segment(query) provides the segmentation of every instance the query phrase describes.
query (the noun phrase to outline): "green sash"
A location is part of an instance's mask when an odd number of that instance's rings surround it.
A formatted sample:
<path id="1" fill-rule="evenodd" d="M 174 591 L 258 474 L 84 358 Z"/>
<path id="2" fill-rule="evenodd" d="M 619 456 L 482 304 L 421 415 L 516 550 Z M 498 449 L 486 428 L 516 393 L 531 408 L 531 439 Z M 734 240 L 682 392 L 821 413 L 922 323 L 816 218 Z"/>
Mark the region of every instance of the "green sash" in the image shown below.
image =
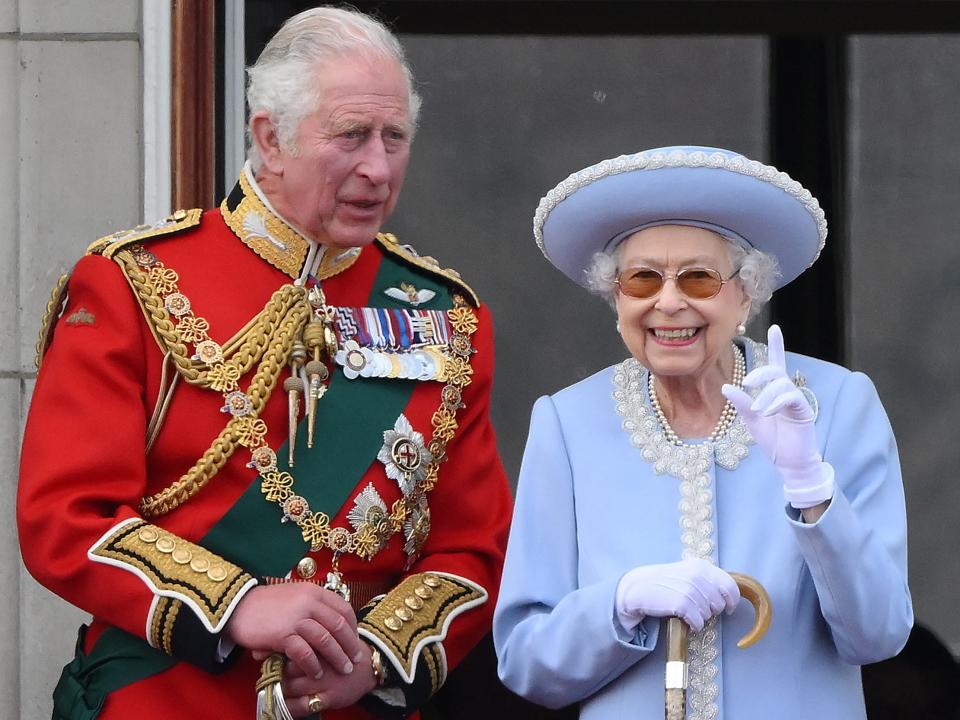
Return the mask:
<path id="1" fill-rule="evenodd" d="M 407 405 L 416 385 L 416 381 L 375 379 L 348 380 L 339 368 L 335 368 L 333 381 L 317 408 L 314 448 L 306 447 L 306 420 L 302 421 L 296 438 L 295 467 L 287 467 L 288 442 L 277 451 L 279 469 L 295 476 L 295 492 L 305 497 L 314 511 L 321 511 L 333 518 L 350 496 L 383 445 L 383 432 L 391 427 Z M 66 665 L 54 693 L 54 720 L 94 720 L 111 692 L 172 667 L 178 660 L 150 646 L 145 640 L 113 627 L 104 630 L 89 654 L 83 654 L 82 645 L 85 628 L 81 628 L 74 660 Z M 282 509 L 264 497 L 256 480 L 198 543 L 256 576 L 283 576 L 307 553 L 308 547 L 295 523 L 281 523 Z M 367 305 L 373 307 L 408 307 L 384 294 L 384 290 L 415 278 L 417 287 L 434 291 L 437 295 L 420 309 L 447 309 L 453 306 L 449 289 L 384 252 Z M 244 538 L 256 538 L 256 542 L 243 542 Z"/>

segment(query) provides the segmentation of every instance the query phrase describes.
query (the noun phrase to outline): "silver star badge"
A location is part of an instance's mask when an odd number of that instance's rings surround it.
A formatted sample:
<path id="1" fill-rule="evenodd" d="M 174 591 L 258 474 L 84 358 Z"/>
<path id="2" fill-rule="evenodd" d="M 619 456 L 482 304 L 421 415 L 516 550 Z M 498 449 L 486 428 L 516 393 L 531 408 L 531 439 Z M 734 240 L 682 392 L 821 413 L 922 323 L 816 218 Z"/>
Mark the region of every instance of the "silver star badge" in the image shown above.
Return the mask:
<path id="1" fill-rule="evenodd" d="M 432 455 L 425 447 L 423 435 L 415 431 L 406 417 L 402 413 L 397 419 L 393 429 L 384 431 L 384 443 L 377 457 L 385 466 L 387 476 L 397 482 L 402 492 L 406 496 L 412 492 L 418 483 L 422 482 L 426 475 L 427 467 L 433 460 Z"/>

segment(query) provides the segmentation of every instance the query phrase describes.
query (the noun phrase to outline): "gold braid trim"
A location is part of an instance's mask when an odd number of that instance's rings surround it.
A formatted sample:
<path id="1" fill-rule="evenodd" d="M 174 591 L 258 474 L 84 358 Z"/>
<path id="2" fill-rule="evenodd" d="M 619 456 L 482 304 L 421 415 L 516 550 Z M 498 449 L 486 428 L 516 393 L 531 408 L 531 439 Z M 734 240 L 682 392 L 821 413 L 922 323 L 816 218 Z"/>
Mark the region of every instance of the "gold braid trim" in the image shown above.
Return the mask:
<path id="1" fill-rule="evenodd" d="M 178 275 L 141 246 L 133 246 L 116 253 L 114 258 L 122 267 L 139 300 L 148 324 L 161 347 L 167 351 L 179 375 L 191 384 L 220 391 L 236 389 L 236 380 L 245 375 L 259 358 L 260 364 L 247 392 L 250 402 L 250 410 L 242 417 L 234 415 L 207 450 L 188 471 L 170 486 L 141 500 L 140 510 L 143 517 L 155 517 L 172 511 L 194 496 L 220 470 L 240 444 L 250 445 L 250 436 L 265 433 L 259 414 L 274 388 L 294 342 L 309 318 L 310 310 L 304 289 L 296 286 L 285 286 L 274 293 L 262 311 L 224 348 L 213 342 L 207 333 L 209 322 L 191 312 L 189 302 L 177 289 Z M 201 359 L 201 353 L 190 357 L 186 341 L 213 349 L 214 356 Z M 170 307 L 178 313 L 177 325 L 170 317 Z"/>
<path id="2" fill-rule="evenodd" d="M 174 324 L 165 306 L 163 297 L 148 274 L 142 270 L 133 251 L 124 250 L 113 256 L 121 266 L 140 301 L 151 330 L 161 347 L 170 354 L 179 374 L 189 383 L 206 388 L 211 387 L 216 381 L 205 368 L 207 364 L 193 359 L 188 353 L 181 328 Z M 237 378 L 246 374 L 271 342 L 277 327 L 298 304 L 307 309 L 304 291 L 297 286 L 285 285 L 274 293 L 261 312 L 223 347 L 224 364 L 235 368 Z M 179 321 L 182 326 L 188 319 L 196 334 L 189 337 L 191 341 L 205 331 L 207 324 L 205 320 L 188 313 Z M 178 279 L 175 272 L 167 270 L 173 283 Z M 155 267 L 163 267 L 157 262 Z"/>
<path id="3" fill-rule="evenodd" d="M 35 364 L 39 371 L 42 360 L 51 339 L 55 322 L 62 312 L 66 304 L 67 296 L 66 286 L 70 276 L 70 273 L 63 273 L 59 278 L 51 293 L 51 297 L 47 303 L 41 323 L 38 341 L 36 347 Z"/>
<path id="4" fill-rule="evenodd" d="M 222 348 L 208 336 L 209 323 L 191 312 L 189 300 L 177 290 L 179 276 L 141 246 L 133 245 L 118 252 L 113 257 L 123 267 L 157 341 L 168 352 L 177 371 L 188 383 L 224 392 L 228 408 L 234 395 L 245 395 L 250 406 L 241 415 L 235 414 L 210 446 L 189 471 L 164 490 L 142 499 L 139 510 L 144 517 L 155 517 L 172 511 L 194 496 L 223 467 L 239 445 L 247 446 L 256 460 L 267 430 L 259 415 L 286 364 L 295 340 L 300 337 L 313 312 L 303 287 L 286 285 L 274 294 L 261 312 Z M 315 551 L 326 545 L 336 553 L 351 552 L 369 560 L 395 532 L 407 530 L 407 568 L 416 560 L 429 533 L 430 524 L 426 496 L 436 484 L 439 466 L 445 458 L 445 448 L 458 429 L 457 412 L 462 406 L 461 393 L 471 381 L 470 355 L 474 352 L 470 338 L 477 329 L 477 317 L 461 294 L 454 294 L 454 308 L 448 311 L 454 335 L 450 343 L 453 354 L 445 360 L 446 385 L 441 392 L 441 406 L 432 417 L 434 434 L 429 446 L 433 457 L 423 481 L 412 492 L 394 503 L 388 516 L 376 523 L 364 523 L 354 534 L 343 528 L 330 528 L 328 515 L 308 511 L 296 520 L 304 538 Z M 271 467 L 261 469 L 262 492 L 272 501 L 282 504 L 292 496 L 292 477 Z M 231 392 L 238 389 L 237 382 L 259 357 L 261 364 L 246 393 Z M 187 342 L 194 343 L 198 353 L 188 357 Z M 416 522 L 410 520 L 416 510 L 420 513 Z"/>
<path id="5" fill-rule="evenodd" d="M 430 531 L 430 519 L 426 496 L 436 485 L 440 464 L 446 460 L 446 445 L 455 435 L 458 428 L 457 412 L 463 407 L 462 390 L 471 383 L 473 371 L 468 358 L 476 351 L 472 345 L 472 336 L 478 328 L 478 318 L 460 293 L 453 295 L 454 307 L 448 311 L 453 335 L 450 344 L 453 353 L 445 359 L 447 382 L 441 392 L 441 404 L 431 419 L 433 435 L 428 446 L 432 457 L 422 480 L 416 483 L 411 491 L 393 503 L 388 514 L 367 519 L 352 532 L 345 527 L 330 525 L 330 517 L 324 512 L 310 510 L 308 504 L 294 489 L 294 478 L 290 473 L 280 471 L 274 462 L 261 470 L 261 491 L 268 500 L 284 508 L 285 516 L 297 524 L 304 539 L 315 553 L 326 546 L 337 556 L 344 553 L 353 553 L 366 560 L 372 559 L 387 543 L 394 534 L 404 531 L 406 538 L 404 549 L 407 556 L 407 569 L 412 566 L 421 551 Z M 251 451 L 256 451 L 259 445 L 251 445 Z"/>
<path id="6" fill-rule="evenodd" d="M 425 646 L 422 652 L 422 658 L 424 659 L 427 670 L 430 676 L 430 694 L 431 696 L 437 692 L 443 684 L 446 678 L 445 669 L 441 653 L 441 645 L 437 643 L 433 643 Z"/>
<path id="7" fill-rule="evenodd" d="M 207 450 L 189 471 L 163 491 L 147 497 L 141 501 L 140 510 L 143 517 L 153 517 L 168 513 L 194 496 L 223 466 L 236 449 L 238 444 L 245 444 L 247 428 L 258 420 L 259 414 L 269 398 L 284 367 L 293 343 L 300 333 L 310 314 L 309 306 L 304 302 L 294 306 L 270 339 L 269 348 L 263 355 L 260 365 L 247 391 L 252 403 L 251 414 L 241 417 L 233 417 Z"/>
<path id="8" fill-rule="evenodd" d="M 256 690 L 259 691 L 283 680 L 283 670 L 286 659 L 284 655 L 280 653 L 272 653 L 262 664 L 261 669 L 261 673 L 256 683 Z"/>
<path id="9" fill-rule="evenodd" d="M 177 617 L 185 603 L 210 634 L 221 631 L 237 601 L 257 581 L 241 568 L 210 551 L 140 519 L 128 519 L 115 526 L 87 552 L 88 560 L 119 568 L 137 575 L 159 599 L 151 610 L 153 616 L 148 619 L 149 643 L 169 653 L 172 648 Z"/>
<path id="10" fill-rule="evenodd" d="M 283 671 L 286 658 L 283 654 L 273 653 L 262 663 L 260 675 L 255 686 L 258 697 L 257 702 L 257 720 L 278 720 L 282 717 L 279 711 L 276 694 L 280 691 L 280 683 L 283 677 Z"/>
<path id="11" fill-rule="evenodd" d="M 153 237 L 173 234 L 198 225 L 202 214 L 202 209 L 180 210 L 151 225 L 142 225 L 103 237 L 93 242 L 87 247 L 85 255 L 105 255 L 110 258 L 112 251 L 126 244 Z M 42 320 L 38 342 L 36 346 L 35 365 L 39 369 L 53 332 L 53 326 L 63 310 L 67 299 L 66 285 L 70 277 L 69 272 L 60 276 L 53 290 Z"/>
<path id="12" fill-rule="evenodd" d="M 392 233 L 378 233 L 376 240 L 384 250 L 390 254 L 403 260 L 409 264 L 445 279 L 447 283 L 452 284 L 461 292 L 465 293 L 474 307 L 479 307 L 480 303 L 478 296 L 470 286 L 465 282 L 457 271 L 451 268 L 442 268 L 434 257 L 418 255 L 409 245 L 402 245 Z"/>
<path id="13" fill-rule="evenodd" d="M 179 374 L 190 384 L 199 384 L 200 371 L 194 366 L 188 355 L 188 351 L 166 310 L 162 299 L 146 273 L 142 272 L 131 251 L 123 250 L 115 255 L 114 259 L 120 264 L 128 280 L 140 301 L 148 325 L 161 347 L 169 351 Z"/>
<path id="14" fill-rule="evenodd" d="M 464 577 L 439 571 L 414 574 L 404 579 L 385 596 L 377 601 L 358 623 L 358 634 L 375 645 L 400 675 L 405 683 L 413 683 L 418 661 L 426 649 L 438 645 L 446 638 L 450 624 L 456 617 L 488 601 L 488 593 L 482 586 Z M 443 681 L 442 661 L 439 647 L 435 647 L 425 659 L 432 689 L 436 690 Z"/>
<path id="15" fill-rule="evenodd" d="M 161 650 L 169 655 L 173 655 L 172 636 L 175 622 L 182 604 L 179 600 L 161 596 L 158 600 L 151 619 L 151 633 L 148 639 L 151 645 Z"/>

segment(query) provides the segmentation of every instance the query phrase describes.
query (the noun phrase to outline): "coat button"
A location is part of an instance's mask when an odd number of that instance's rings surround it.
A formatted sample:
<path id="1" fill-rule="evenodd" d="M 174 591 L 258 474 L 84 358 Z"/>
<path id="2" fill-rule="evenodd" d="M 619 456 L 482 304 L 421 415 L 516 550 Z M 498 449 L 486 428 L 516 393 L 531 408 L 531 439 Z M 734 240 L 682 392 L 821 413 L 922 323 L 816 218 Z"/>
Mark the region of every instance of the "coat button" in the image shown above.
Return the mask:
<path id="1" fill-rule="evenodd" d="M 315 575 L 317 571 L 317 565 L 314 559 L 310 557 L 304 557 L 297 563 L 297 571 L 300 576 L 305 579 L 309 579 Z"/>

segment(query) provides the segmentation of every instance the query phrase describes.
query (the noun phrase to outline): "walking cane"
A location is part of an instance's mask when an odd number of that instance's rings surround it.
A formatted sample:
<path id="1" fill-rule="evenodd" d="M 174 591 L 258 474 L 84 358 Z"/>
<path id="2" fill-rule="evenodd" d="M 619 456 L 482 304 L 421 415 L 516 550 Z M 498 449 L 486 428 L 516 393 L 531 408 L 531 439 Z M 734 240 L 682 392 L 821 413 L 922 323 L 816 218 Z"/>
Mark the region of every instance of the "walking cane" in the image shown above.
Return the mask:
<path id="1" fill-rule="evenodd" d="M 687 683 L 687 651 L 689 627 L 682 619 L 675 617 L 667 618 L 667 659 L 665 677 L 665 720 L 684 720 Z M 738 648 L 744 649 L 754 644 L 766 633 L 771 621 L 771 604 L 769 596 L 763 586 L 752 577 L 737 573 L 729 573 L 740 589 L 741 596 L 754 606 L 755 620 L 752 628 L 737 644 Z"/>

